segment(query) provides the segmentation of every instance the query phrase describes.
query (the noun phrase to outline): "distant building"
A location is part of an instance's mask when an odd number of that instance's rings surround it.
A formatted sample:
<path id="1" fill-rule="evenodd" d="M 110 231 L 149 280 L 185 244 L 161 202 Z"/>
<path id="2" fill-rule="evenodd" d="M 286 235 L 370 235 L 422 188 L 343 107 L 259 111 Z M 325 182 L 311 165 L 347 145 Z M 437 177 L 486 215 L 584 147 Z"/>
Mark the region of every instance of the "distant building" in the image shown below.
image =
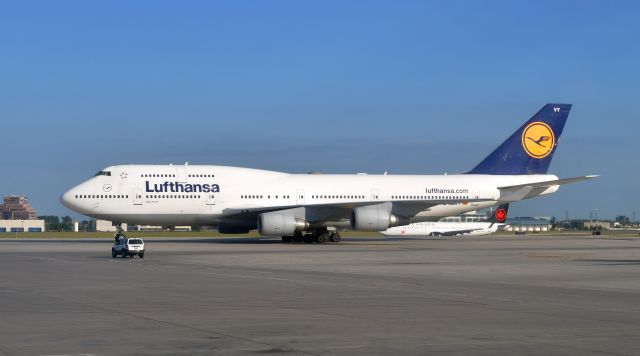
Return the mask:
<path id="1" fill-rule="evenodd" d="M 92 220 L 90 224 L 91 226 L 90 225 L 91 230 L 99 232 L 115 232 L 117 227 L 113 226 L 113 225 L 111 221 L 101 220 Z M 127 224 L 122 224 L 122 227 L 126 232 L 127 228 Z"/>
<path id="2" fill-rule="evenodd" d="M 615 217 L 615 222 L 621 225 L 629 225 L 630 223 L 630 218 L 626 216 L 622 215 Z"/>
<path id="3" fill-rule="evenodd" d="M 177 226 L 170 228 L 161 226 L 141 225 L 127 225 L 125 222 L 121 227 L 126 231 L 132 232 L 133 231 L 167 231 L 171 230 L 176 231 L 191 231 L 191 226 Z M 90 220 L 90 230 L 101 232 L 115 232 L 116 230 L 115 226 L 113 226 L 111 221 L 101 220 Z"/>
<path id="4" fill-rule="evenodd" d="M 566 221 L 561 221 L 556 224 L 556 228 L 560 229 L 581 230 L 607 230 L 611 228 L 612 224 L 610 221 L 604 220 L 564 220 Z"/>
<path id="5" fill-rule="evenodd" d="M 45 232 L 45 220 L 0 220 L 0 232 Z"/>
<path id="6" fill-rule="evenodd" d="M 603 221 L 596 220 L 592 221 L 584 221 L 583 225 L 585 229 L 590 230 L 607 230 L 611 228 L 612 224 L 610 221 Z"/>
<path id="7" fill-rule="evenodd" d="M 170 227 L 164 226 L 142 225 L 130 225 L 128 229 L 128 231 L 158 231 L 156 232 L 163 231 L 181 231 L 183 232 L 188 231 L 192 231 L 191 226 L 176 226 Z"/>
<path id="8" fill-rule="evenodd" d="M 504 228 L 505 231 L 528 232 L 544 232 L 548 231 L 552 229 L 554 223 L 554 219 L 550 217 L 516 217 L 507 219 L 506 224 Z"/>
<path id="9" fill-rule="evenodd" d="M 0 205 L 0 215 L 3 220 L 37 220 L 37 213 L 35 209 L 30 205 L 26 196 L 16 196 L 13 195 L 9 196 L 4 196 L 4 203 Z"/>

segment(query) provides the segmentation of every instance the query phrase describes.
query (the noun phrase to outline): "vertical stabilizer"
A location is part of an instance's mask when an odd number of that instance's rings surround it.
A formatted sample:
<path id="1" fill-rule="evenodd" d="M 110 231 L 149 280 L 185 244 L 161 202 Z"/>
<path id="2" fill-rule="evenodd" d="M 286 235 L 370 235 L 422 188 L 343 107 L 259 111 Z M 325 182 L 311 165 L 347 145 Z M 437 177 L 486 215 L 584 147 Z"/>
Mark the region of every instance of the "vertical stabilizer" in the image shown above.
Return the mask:
<path id="1" fill-rule="evenodd" d="M 509 204 L 500 204 L 496 209 L 488 220 L 492 224 L 489 226 L 494 226 L 492 225 L 496 223 L 503 224 L 505 223 L 507 218 L 509 206 Z"/>
<path id="2" fill-rule="evenodd" d="M 571 109 L 572 104 L 547 104 L 472 170 L 468 174 L 514 175 L 537 174 L 546 174 Z"/>

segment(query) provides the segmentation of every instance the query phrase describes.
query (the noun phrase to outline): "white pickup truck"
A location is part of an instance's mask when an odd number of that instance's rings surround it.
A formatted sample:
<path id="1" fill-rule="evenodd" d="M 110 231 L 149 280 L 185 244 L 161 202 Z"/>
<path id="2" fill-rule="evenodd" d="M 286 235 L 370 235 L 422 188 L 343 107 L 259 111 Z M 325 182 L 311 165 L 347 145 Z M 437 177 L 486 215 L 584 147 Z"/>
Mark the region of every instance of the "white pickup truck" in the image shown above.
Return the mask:
<path id="1" fill-rule="evenodd" d="M 132 238 L 122 237 L 113 245 L 112 250 L 112 257 L 114 258 L 119 255 L 122 255 L 123 258 L 128 257 L 132 257 L 137 254 L 140 258 L 144 258 L 145 249 L 144 242 L 141 238 Z"/>

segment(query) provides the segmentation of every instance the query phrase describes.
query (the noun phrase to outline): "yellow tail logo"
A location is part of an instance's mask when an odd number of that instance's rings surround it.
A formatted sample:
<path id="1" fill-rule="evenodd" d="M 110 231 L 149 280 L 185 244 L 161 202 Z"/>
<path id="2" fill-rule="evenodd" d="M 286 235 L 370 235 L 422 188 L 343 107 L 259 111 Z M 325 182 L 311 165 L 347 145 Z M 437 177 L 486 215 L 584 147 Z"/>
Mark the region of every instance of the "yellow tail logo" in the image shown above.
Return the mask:
<path id="1" fill-rule="evenodd" d="M 522 144 L 525 151 L 529 156 L 538 159 L 542 159 L 550 154 L 555 146 L 555 136 L 552 129 L 546 123 L 540 122 L 533 122 L 526 127 L 523 131 L 522 138 Z"/>

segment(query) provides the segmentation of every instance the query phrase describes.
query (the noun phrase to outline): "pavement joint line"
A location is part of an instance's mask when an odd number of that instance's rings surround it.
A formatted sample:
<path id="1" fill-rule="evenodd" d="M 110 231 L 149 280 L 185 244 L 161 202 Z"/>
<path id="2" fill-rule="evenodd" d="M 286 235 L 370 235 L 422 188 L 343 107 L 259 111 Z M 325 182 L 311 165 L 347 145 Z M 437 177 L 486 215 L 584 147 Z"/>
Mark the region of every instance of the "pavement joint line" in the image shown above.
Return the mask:
<path id="1" fill-rule="evenodd" d="M 7 351 L 1 347 L 0 348 L 0 353 L 1 353 L 8 356 L 13 356 L 15 355 Z"/>
<path id="2" fill-rule="evenodd" d="M 34 259 L 47 261 L 51 262 L 66 263 L 80 263 L 77 261 L 64 260 L 48 258 L 35 256 L 19 256 L 11 255 L 14 257 L 25 258 L 29 258 Z"/>
<path id="3" fill-rule="evenodd" d="M 106 311 L 143 319 L 158 323 L 196 331 L 208 334 L 213 334 L 252 343 L 288 351 L 292 351 L 314 356 L 320 356 L 322 355 L 306 351 L 297 349 L 287 346 L 274 344 L 256 340 L 249 338 L 201 328 L 191 326 L 184 324 L 153 318 L 148 316 L 120 310 L 82 301 L 74 300 L 73 298 L 57 296 L 48 296 L 51 298 L 55 298 L 75 303 L 84 305 L 89 307 L 101 309 Z"/>

